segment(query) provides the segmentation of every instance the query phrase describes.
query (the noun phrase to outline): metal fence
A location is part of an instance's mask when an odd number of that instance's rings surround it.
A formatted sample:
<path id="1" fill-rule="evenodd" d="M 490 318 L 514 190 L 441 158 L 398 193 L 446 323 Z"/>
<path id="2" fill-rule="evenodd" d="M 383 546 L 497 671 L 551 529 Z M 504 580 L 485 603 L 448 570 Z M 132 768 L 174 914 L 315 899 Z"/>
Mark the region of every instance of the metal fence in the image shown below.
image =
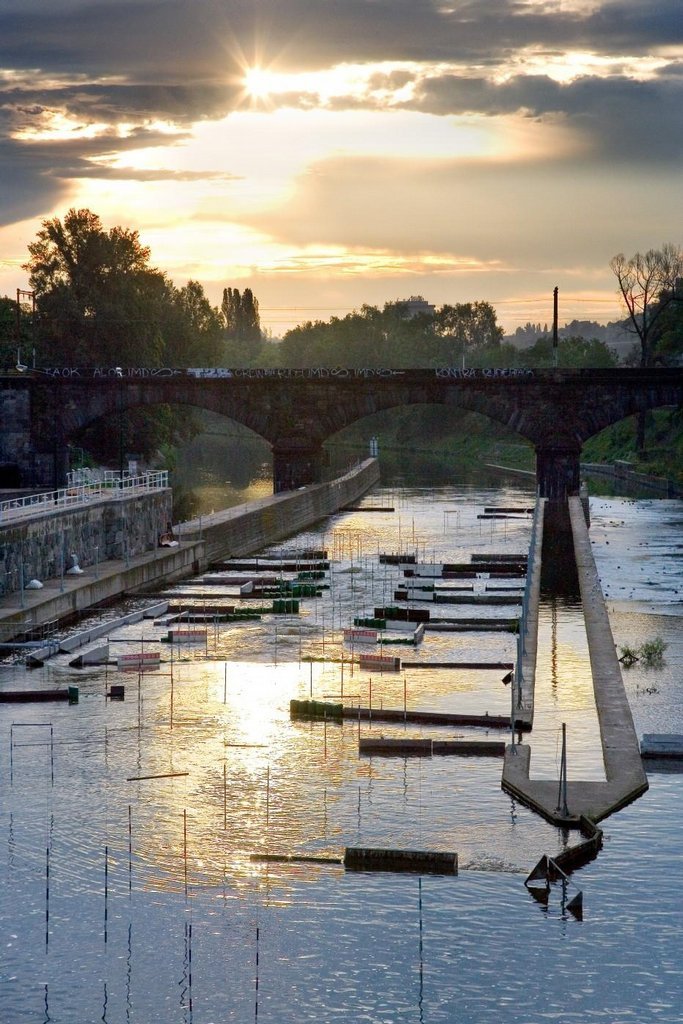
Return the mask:
<path id="1" fill-rule="evenodd" d="M 0 526 L 37 516 L 43 513 L 75 508 L 100 502 L 123 499 L 168 488 L 168 470 L 150 472 L 137 476 L 122 476 L 112 471 L 106 471 L 101 480 L 89 483 L 78 484 L 57 490 L 33 495 L 0 503 Z"/>

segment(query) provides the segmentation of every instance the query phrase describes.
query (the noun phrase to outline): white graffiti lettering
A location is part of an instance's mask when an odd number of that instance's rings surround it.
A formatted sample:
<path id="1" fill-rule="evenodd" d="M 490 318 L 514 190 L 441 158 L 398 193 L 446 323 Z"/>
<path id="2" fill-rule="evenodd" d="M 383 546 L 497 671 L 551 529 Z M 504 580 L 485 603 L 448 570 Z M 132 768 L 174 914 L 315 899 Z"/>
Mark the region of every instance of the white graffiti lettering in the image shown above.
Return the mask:
<path id="1" fill-rule="evenodd" d="M 534 375 L 534 370 L 527 368 L 464 368 L 444 367 L 435 369 L 436 378 L 466 379 L 478 379 L 520 377 L 528 377 Z"/>
<path id="2" fill-rule="evenodd" d="M 348 368 L 338 366 L 334 367 L 278 368 L 246 368 L 198 367 L 185 369 L 165 367 L 96 367 L 92 368 L 64 367 L 37 368 L 35 372 L 57 378 L 140 379 L 174 378 L 183 376 L 199 379 L 249 379 L 253 380 L 278 379 L 284 380 L 303 379 L 386 379 L 414 375 L 433 375 L 439 379 L 460 380 L 498 378 L 516 378 L 534 376 L 535 370 L 527 368 L 472 368 L 440 367 L 433 370 L 419 369 L 413 371 L 382 367 Z"/>
<path id="3" fill-rule="evenodd" d="M 55 377 L 81 377 L 81 370 L 74 368 L 70 368 L 54 367 L 52 368 L 45 368 L 40 371 L 50 376 Z"/>

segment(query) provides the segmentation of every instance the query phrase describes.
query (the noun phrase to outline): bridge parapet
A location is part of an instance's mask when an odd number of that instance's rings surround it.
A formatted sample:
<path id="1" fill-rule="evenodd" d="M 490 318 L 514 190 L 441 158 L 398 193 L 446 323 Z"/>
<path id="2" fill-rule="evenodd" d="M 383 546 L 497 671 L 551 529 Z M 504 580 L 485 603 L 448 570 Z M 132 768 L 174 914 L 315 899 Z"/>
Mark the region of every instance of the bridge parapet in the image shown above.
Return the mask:
<path id="1" fill-rule="evenodd" d="M 447 405 L 482 414 L 517 432 L 536 448 L 540 494 L 558 502 L 579 491 L 579 455 L 584 441 L 609 425 L 638 412 L 659 406 L 683 404 L 683 368 L 544 370 L 505 368 L 464 370 L 450 367 L 430 369 L 367 368 L 238 369 L 222 368 L 55 368 L 0 377 L 0 463 L 20 476 L 22 486 L 58 486 L 66 480 L 66 444 L 96 418 L 125 416 L 128 409 L 153 404 L 189 405 L 219 413 L 254 430 L 274 446 L 276 487 L 292 488 L 320 479 L 323 442 L 342 428 L 379 412 L 414 404 Z"/>

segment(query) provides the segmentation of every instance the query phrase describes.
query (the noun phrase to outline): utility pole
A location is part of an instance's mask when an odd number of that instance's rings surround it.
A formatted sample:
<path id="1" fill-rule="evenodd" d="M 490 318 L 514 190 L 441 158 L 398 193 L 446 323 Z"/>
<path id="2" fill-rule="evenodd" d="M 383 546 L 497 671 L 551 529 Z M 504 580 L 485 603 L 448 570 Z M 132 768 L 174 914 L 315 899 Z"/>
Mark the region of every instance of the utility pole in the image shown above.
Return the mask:
<path id="1" fill-rule="evenodd" d="M 558 287 L 556 286 L 553 292 L 553 364 L 556 369 L 558 365 Z"/>
<path id="2" fill-rule="evenodd" d="M 35 339 L 36 317 L 36 298 L 35 291 L 17 288 L 16 311 L 16 332 L 17 354 L 17 368 L 22 367 L 20 345 L 21 347 L 21 302 L 22 298 L 30 298 L 32 302 L 32 321 L 33 343 L 33 365 L 35 369 Z"/>

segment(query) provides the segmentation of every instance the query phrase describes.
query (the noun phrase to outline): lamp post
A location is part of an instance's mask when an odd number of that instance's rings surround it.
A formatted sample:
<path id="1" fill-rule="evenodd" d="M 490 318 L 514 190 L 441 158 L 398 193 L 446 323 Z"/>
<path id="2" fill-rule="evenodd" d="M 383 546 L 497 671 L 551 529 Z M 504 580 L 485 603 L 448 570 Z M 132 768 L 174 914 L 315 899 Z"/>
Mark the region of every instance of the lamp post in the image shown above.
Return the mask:
<path id="1" fill-rule="evenodd" d="M 122 373 L 117 367 L 117 374 L 119 377 L 119 388 L 118 388 L 119 402 L 119 487 L 122 487 L 124 458 L 123 401 L 123 394 Z"/>

